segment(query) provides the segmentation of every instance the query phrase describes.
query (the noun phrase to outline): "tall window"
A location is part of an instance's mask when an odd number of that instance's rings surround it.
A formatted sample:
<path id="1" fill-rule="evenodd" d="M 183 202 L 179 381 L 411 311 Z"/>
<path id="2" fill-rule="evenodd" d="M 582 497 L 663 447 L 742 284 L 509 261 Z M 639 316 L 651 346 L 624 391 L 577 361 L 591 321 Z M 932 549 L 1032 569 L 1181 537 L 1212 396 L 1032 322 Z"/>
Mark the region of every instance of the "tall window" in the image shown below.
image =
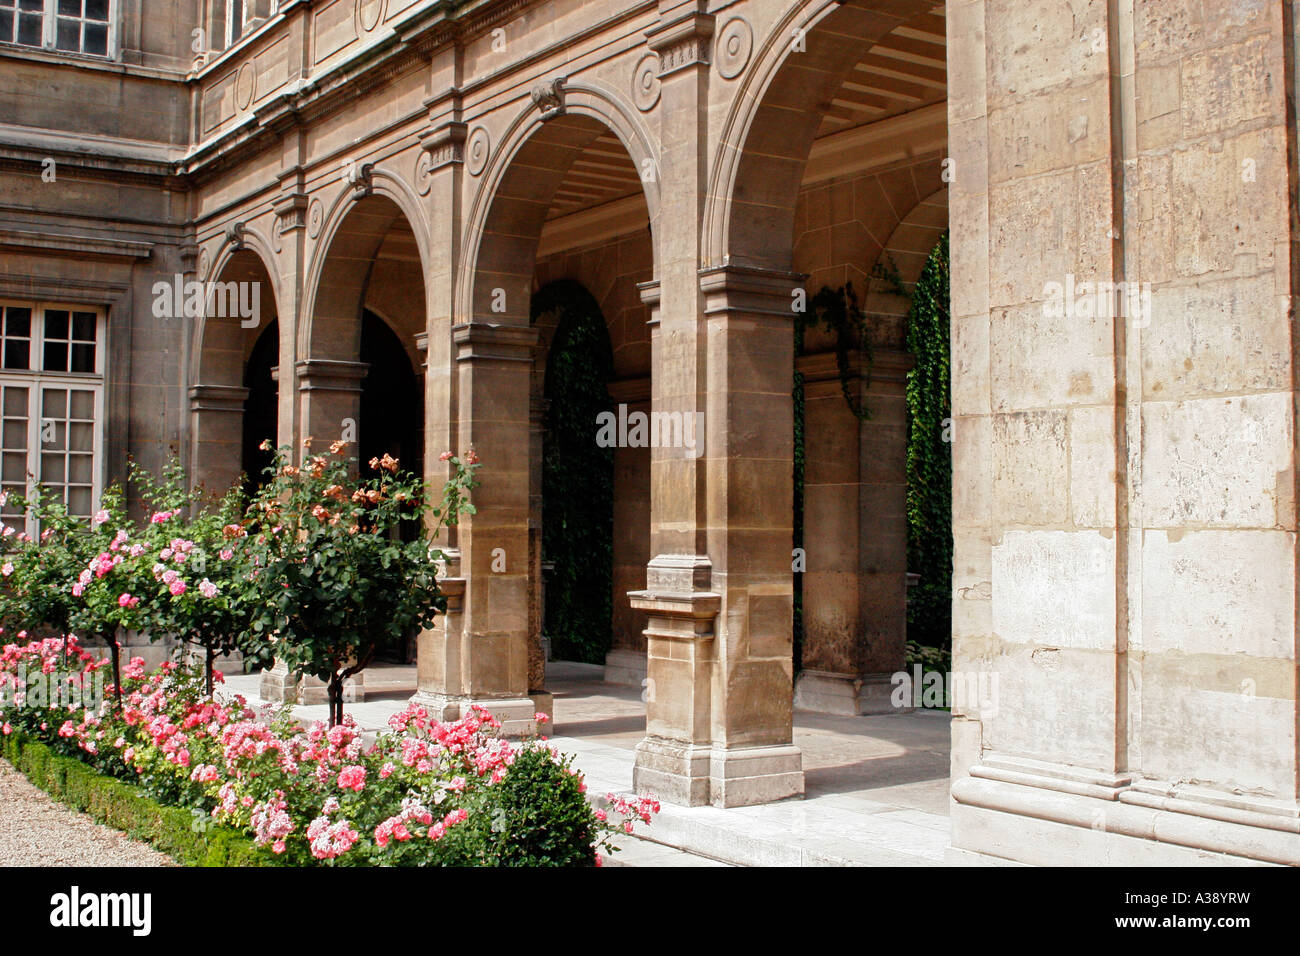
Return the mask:
<path id="1" fill-rule="evenodd" d="M 0 42 L 11 43 L 77 53 L 108 56 L 111 50 L 113 19 L 113 0 L 0 0 Z"/>
<path id="2" fill-rule="evenodd" d="M 104 314 L 98 309 L 72 305 L 0 301 L 0 488 L 7 492 L 25 493 L 37 482 L 62 499 L 71 513 L 87 518 L 92 514 L 100 493 L 101 436 L 103 416 L 103 362 Z M 7 504 L 0 512 L 10 525 L 20 513 Z"/>

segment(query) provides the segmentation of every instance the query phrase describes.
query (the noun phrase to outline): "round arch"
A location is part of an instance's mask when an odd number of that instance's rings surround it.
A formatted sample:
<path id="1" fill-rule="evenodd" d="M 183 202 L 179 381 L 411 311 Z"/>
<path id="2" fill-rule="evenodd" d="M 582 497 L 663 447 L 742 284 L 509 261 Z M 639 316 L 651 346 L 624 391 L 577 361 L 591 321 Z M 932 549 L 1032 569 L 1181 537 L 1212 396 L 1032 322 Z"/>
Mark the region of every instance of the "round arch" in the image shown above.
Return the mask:
<path id="1" fill-rule="evenodd" d="M 455 298 L 457 323 L 471 321 L 476 314 L 492 312 L 492 289 L 506 289 L 506 309 L 499 313 L 512 325 L 527 326 L 529 319 L 528 301 L 537 246 L 551 198 L 579 153 L 605 131 L 614 133 L 638 169 L 658 169 L 658 156 L 648 131 L 629 104 L 608 89 L 577 81 L 564 87 L 564 110 L 561 116 L 545 117 L 531 102 L 509 125 L 484 174 L 465 221 L 464 252 L 459 268 Z M 642 179 L 642 193 L 649 217 L 652 260 L 658 262 L 656 235 L 661 193 L 657 177 Z M 495 284 L 482 284 L 480 278 L 494 277 Z M 500 228 L 509 223 L 509 233 Z"/>
<path id="2" fill-rule="evenodd" d="M 346 181 L 325 212 L 322 228 L 314 243 L 304 282 L 304 297 L 296 354 L 301 358 L 312 357 L 315 318 L 326 265 L 337 251 L 337 243 L 350 217 L 357 213 L 388 218 L 387 226 L 375 231 L 373 245 L 367 250 L 365 242 L 359 242 L 356 249 L 349 250 L 349 260 L 363 262 L 367 268 L 378 249 L 384 234 L 402 217 L 414 235 L 419 257 L 421 275 L 426 274 L 429 260 L 429 226 L 415 190 L 398 175 L 382 168 L 370 167 L 368 173 L 370 186 L 365 195 L 358 199 L 356 187 Z M 355 280 L 355 268 L 348 271 L 347 278 Z M 386 200 L 392 209 L 379 212 Z M 358 287 L 364 292 L 364 275 Z M 357 315 L 359 319 L 361 303 L 357 301 Z"/>
<path id="3" fill-rule="evenodd" d="M 864 50 L 935 6 L 933 0 L 796 0 L 765 39 L 752 68 L 743 79 L 723 127 L 720 146 L 712 168 L 703 224 L 703 267 L 734 266 L 789 270 L 792 253 L 795 208 L 787 199 L 797 193 L 821 117 Z M 796 50 L 790 39 L 797 29 L 804 40 L 804 50 Z"/>

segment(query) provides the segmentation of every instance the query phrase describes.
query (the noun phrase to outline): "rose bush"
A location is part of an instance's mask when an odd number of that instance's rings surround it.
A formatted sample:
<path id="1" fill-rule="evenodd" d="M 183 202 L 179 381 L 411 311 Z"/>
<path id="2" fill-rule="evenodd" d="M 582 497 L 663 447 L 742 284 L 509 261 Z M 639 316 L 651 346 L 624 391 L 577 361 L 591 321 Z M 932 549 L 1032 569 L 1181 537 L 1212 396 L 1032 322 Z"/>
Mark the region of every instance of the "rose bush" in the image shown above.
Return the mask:
<path id="1" fill-rule="evenodd" d="M 240 551 L 248 570 L 245 588 L 250 634 L 271 643 L 292 672 L 315 676 L 328 685 L 331 724 L 341 723 L 343 681 L 367 667 L 379 649 L 402 638 L 411 629 L 426 627 L 446 605 L 436 580 L 443 554 L 433 545 L 443 528 L 474 509 L 467 499 L 478 463 L 472 451 L 463 458 L 445 454 L 454 471 L 439 502 L 428 501 L 422 482 L 387 455 L 369 462 L 370 477 L 355 477 L 354 461 L 344 457 L 345 442 L 335 442 L 326 454 L 311 454 L 307 438 L 301 466 L 293 465 L 288 447 L 278 449 L 266 483 L 249 506 L 246 520 L 238 532 L 246 538 Z M 402 541 L 402 528 L 418 531 Z"/>
<path id="2" fill-rule="evenodd" d="M 159 799 L 242 829 L 279 859 L 299 865 L 599 865 L 601 852 L 613 852 L 612 837 L 650 819 L 659 806 L 654 799 L 607 796 L 607 808 L 597 810 L 587 801 L 582 775 L 543 738 L 514 744 L 497 737 L 498 721 L 480 707 L 456 722 L 437 722 L 418 706 L 408 707 L 370 742 L 348 717 L 340 724 L 301 726 L 286 708 L 253 710 L 241 697 L 205 696 L 201 669 L 171 661 L 148 673 L 138 657 L 123 667 L 123 703 L 119 712 L 89 697 L 38 701 L 31 698 L 34 676 L 71 687 L 92 686 L 103 665 L 70 637 L 6 645 L 0 653 L 0 734 L 23 733 L 114 775 L 134 782 Z"/>

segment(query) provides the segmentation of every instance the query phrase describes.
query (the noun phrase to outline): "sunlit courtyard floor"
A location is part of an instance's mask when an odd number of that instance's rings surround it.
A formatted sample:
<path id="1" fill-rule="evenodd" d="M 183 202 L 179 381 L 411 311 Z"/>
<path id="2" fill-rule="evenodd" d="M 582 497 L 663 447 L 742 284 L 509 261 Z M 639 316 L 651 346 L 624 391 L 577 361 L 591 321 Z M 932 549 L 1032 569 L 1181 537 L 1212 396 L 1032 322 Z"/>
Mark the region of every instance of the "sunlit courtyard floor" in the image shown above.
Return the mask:
<path id="1" fill-rule="evenodd" d="M 806 797 L 762 806 L 726 809 L 665 806 L 646 834 L 658 845 L 628 840 L 621 858 L 634 865 L 709 865 L 716 862 L 744 865 L 941 865 L 948 842 L 949 719 L 945 712 L 921 712 L 873 717 L 837 717 L 797 712 L 793 740 L 803 753 Z M 631 788 L 634 748 L 644 734 L 644 708 L 639 689 L 603 683 L 603 667 L 554 661 L 548 665 L 547 684 L 555 699 L 555 722 L 550 738 L 585 774 L 591 793 L 626 792 Z M 365 730 L 382 729 L 391 715 L 404 707 L 415 689 L 415 667 L 374 667 L 365 672 L 366 700 L 344 707 Z M 257 700 L 259 675 L 228 676 L 225 690 Z M 325 719 L 324 704 L 294 708 L 302 720 Z"/>

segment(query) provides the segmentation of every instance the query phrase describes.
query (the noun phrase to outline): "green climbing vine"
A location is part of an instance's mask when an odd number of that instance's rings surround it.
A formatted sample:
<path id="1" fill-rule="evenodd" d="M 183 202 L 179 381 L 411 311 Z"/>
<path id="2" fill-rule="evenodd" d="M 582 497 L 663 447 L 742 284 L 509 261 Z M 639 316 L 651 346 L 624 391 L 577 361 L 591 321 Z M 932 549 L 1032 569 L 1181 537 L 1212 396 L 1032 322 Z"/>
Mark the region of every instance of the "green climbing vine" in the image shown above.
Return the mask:
<path id="1" fill-rule="evenodd" d="M 952 530 L 951 511 L 952 465 L 952 434 L 950 388 L 950 292 L 948 236 L 946 232 L 929 256 L 913 292 L 907 327 L 907 347 L 916 360 L 905 387 L 908 416 L 907 474 L 908 570 L 920 575 L 920 581 L 911 591 L 908 615 L 908 639 L 918 644 L 938 648 L 950 647 L 951 627 Z"/>
<path id="2" fill-rule="evenodd" d="M 546 286 L 533 296 L 532 311 L 534 325 L 543 314 L 555 313 L 556 331 L 550 347 L 545 384 L 547 415 L 543 446 L 543 560 L 553 566 L 546 577 L 544 632 L 550 637 L 555 657 L 600 664 L 611 646 L 612 594 L 613 448 L 600 447 L 595 441 L 597 415 L 613 408 L 607 387 L 613 363 L 606 323 L 597 303 L 581 284 L 564 279 Z"/>

